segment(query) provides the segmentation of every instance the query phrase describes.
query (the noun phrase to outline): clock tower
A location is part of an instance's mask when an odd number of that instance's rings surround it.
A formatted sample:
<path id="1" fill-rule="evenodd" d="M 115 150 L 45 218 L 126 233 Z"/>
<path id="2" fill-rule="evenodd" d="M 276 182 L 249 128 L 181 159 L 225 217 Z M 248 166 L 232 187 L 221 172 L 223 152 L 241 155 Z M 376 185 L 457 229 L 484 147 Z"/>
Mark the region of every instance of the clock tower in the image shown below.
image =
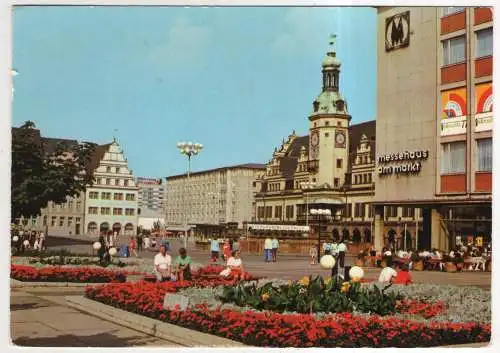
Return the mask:
<path id="1" fill-rule="evenodd" d="M 313 111 L 309 117 L 310 124 L 309 141 L 309 159 L 316 162 L 317 168 L 312 172 L 318 186 L 326 184 L 333 188 L 342 186 L 344 181 L 347 170 L 349 154 L 349 137 L 348 130 L 351 117 L 348 112 L 347 105 L 340 92 L 339 88 L 340 68 L 341 64 L 336 56 L 336 52 L 334 47 L 336 36 L 332 35 L 329 40 L 329 49 L 322 63 L 322 91 L 313 103 Z"/>

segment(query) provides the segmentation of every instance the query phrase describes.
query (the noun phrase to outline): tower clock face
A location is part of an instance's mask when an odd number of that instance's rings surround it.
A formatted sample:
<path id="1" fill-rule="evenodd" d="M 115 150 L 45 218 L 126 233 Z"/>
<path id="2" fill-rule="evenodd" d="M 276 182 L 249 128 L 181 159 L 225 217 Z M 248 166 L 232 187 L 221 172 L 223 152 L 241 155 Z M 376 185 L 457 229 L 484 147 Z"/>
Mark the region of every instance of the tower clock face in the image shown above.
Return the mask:
<path id="1" fill-rule="evenodd" d="M 345 141 L 345 136 L 343 132 L 337 132 L 335 138 L 336 143 L 339 145 L 344 145 Z"/>
<path id="2" fill-rule="evenodd" d="M 313 132 L 311 136 L 311 146 L 314 147 L 318 146 L 319 142 L 319 136 L 317 132 Z"/>

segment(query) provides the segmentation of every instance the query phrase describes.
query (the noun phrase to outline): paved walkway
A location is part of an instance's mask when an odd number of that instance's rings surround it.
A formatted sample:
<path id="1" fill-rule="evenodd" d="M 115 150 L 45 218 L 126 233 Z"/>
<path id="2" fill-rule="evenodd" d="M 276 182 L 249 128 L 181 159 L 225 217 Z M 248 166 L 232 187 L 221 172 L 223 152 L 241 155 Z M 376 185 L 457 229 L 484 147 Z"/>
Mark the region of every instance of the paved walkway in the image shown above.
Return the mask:
<path id="1" fill-rule="evenodd" d="M 48 288 L 46 289 L 32 289 L 12 290 L 10 307 L 11 317 L 11 339 L 15 345 L 41 347 L 115 347 L 148 346 L 174 347 L 179 345 L 126 328 L 113 323 L 96 318 L 65 306 L 64 295 L 82 295 L 82 290 L 68 290 Z"/>

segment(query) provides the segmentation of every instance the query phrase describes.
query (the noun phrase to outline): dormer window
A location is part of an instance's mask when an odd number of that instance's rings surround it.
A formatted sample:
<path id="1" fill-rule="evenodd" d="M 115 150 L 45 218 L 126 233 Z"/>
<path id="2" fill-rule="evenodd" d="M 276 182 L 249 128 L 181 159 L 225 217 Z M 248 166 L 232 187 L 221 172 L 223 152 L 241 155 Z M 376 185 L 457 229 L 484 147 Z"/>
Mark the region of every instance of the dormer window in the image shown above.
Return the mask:
<path id="1" fill-rule="evenodd" d="M 336 107 L 337 111 L 343 111 L 344 109 L 344 101 L 342 100 L 338 100 L 336 103 Z"/>
<path id="2" fill-rule="evenodd" d="M 319 103 L 318 101 L 314 101 L 313 104 L 314 113 L 315 112 L 317 112 L 319 108 Z"/>

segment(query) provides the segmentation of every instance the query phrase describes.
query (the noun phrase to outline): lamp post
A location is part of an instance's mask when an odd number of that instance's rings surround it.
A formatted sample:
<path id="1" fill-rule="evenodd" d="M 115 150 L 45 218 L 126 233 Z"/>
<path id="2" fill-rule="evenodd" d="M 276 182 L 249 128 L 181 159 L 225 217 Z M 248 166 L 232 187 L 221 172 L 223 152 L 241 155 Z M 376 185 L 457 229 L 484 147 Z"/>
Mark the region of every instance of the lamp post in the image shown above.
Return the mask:
<path id="1" fill-rule="evenodd" d="M 335 265 L 332 269 L 331 272 L 331 277 L 332 279 L 337 276 L 338 276 L 338 256 L 336 256 L 336 260 Z M 339 222 L 339 224 L 342 218 L 342 212 L 341 210 L 337 210 L 335 213 L 334 217 L 334 221 Z M 336 239 L 335 242 L 337 241 Z"/>
<path id="2" fill-rule="evenodd" d="M 310 211 L 311 215 L 316 216 L 317 216 L 318 220 L 319 227 L 318 232 L 318 254 L 320 253 L 321 245 L 321 230 L 323 217 L 321 216 L 326 216 L 326 218 L 331 215 L 331 210 L 329 209 L 311 209 Z"/>
<path id="3" fill-rule="evenodd" d="M 187 187 L 189 183 L 190 175 L 191 157 L 196 155 L 200 153 L 203 148 L 203 145 L 199 143 L 185 142 L 177 142 L 177 148 L 179 149 L 180 153 L 188 157 L 188 165 L 187 176 L 184 196 L 187 192 Z M 188 226 L 188 213 L 187 204 L 185 201 L 185 214 L 184 221 L 185 229 L 184 248 L 187 248 Z"/>
<path id="4" fill-rule="evenodd" d="M 304 182 L 300 183 L 300 187 L 304 190 L 308 189 L 312 189 L 315 187 L 316 183 L 307 181 L 308 182 Z M 309 204 L 309 201 L 308 194 L 309 193 L 305 192 L 306 200 L 306 226 L 308 226 Z"/>

